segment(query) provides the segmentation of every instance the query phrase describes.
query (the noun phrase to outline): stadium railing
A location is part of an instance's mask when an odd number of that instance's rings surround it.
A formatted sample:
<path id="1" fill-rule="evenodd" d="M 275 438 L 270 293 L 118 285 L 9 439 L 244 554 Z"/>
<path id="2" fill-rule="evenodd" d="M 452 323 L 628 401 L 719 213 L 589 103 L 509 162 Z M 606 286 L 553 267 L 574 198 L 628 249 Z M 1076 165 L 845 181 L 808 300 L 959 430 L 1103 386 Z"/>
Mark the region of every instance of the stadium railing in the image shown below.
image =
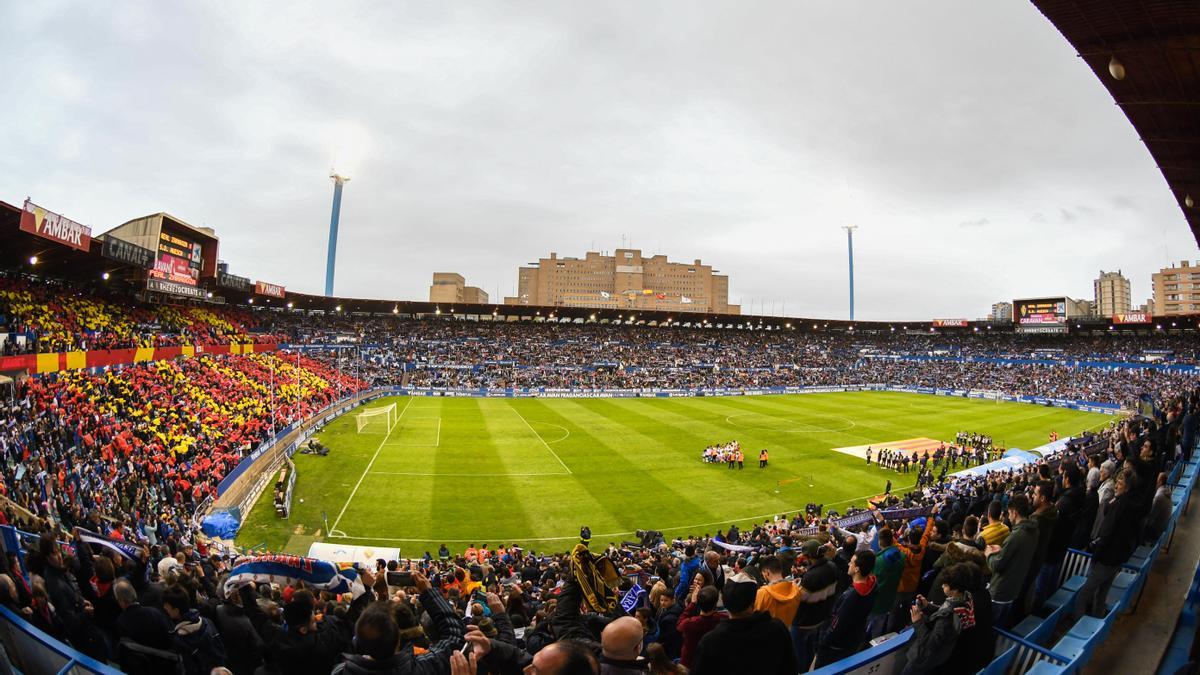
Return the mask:
<path id="1" fill-rule="evenodd" d="M 15 671 L 27 675 L 120 675 L 119 670 L 80 653 L 33 626 L 6 608 L 0 606 L 0 641 Z"/>

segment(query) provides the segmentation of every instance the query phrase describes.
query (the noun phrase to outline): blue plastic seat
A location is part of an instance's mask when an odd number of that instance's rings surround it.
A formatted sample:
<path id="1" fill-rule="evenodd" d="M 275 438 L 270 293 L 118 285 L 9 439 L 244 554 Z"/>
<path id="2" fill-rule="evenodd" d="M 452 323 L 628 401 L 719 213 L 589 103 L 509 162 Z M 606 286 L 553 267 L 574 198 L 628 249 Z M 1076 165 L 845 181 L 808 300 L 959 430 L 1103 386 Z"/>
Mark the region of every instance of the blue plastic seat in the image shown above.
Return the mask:
<path id="1" fill-rule="evenodd" d="M 1068 635 L 1064 635 L 1051 649 L 1052 652 L 1067 658 L 1071 661 L 1076 661 L 1090 655 L 1092 650 L 1092 645 L 1086 640 Z"/>
<path id="2" fill-rule="evenodd" d="M 1072 576 L 1065 580 L 1060 590 L 1065 589 L 1073 593 L 1078 592 L 1082 587 L 1086 579 L 1086 575 L 1078 574 Z"/>
<path id="3" fill-rule="evenodd" d="M 1081 618 L 1068 630 L 1067 635 L 1084 640 L 1091 640 L 1101 634 L 1105 628 L 1105 620 L 1090 616 L 1085 616 Z"/>
<path id="4" fill-rule="evenodd" d="M 1044 619 L 1041 617 L 1030 615 L 1025 617 L 1022 621 L 1012 628 L 1010 632 L 1023 637 L 1027 637 L 1033 633 L 1041 626 Z"/>
<path id="5" fill-rule="evenodd" d="M 1050 597 L 1045 600 L 1042 607 L 1044 611 L 1051 612 L 1065 606 L 1069 606 L 1073 604 L 1078 591 L 1078 589 L 1070 590 L 1064 583 L 1064 586 L 1055 591 Z"/>
<path id="6" fill-rule="evenodd" d="M 1054 664 L 1048 661 L 1037 661 L 1026 673 L 1026 675 L 1060 675 L 1068 672 L 1068 666 L 1062 666 Z"/>

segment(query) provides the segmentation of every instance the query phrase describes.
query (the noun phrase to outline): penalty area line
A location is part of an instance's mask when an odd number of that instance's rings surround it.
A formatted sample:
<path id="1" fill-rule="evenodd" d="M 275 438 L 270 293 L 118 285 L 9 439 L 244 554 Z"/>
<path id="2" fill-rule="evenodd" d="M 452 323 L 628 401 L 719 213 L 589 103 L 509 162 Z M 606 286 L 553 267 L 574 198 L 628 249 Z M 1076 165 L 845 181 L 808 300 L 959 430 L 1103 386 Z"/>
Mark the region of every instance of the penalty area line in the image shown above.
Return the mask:
<path id="1" fill-rule="evenodd" d="M 399 421 L 407 410 L 413 399 L 411 396 L 408 401 L 397 417 L 397 421 L 388 432 L 378 446 L 372 457 L 342 508 L 334 522 L 333 526 L 329 528 L 331 533 L 337 531 L 337 527 L 346 510 L 354 497 L 362 482 L 370 470 L 391 434 L 394 429 L 400 426 Z"/>

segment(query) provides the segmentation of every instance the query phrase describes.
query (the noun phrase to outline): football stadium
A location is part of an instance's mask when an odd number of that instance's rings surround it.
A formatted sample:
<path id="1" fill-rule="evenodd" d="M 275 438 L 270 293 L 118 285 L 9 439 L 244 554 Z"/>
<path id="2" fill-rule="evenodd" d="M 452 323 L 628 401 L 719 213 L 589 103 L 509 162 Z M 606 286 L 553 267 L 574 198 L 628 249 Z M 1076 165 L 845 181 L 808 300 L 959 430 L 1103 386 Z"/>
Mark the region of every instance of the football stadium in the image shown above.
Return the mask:
<path id="1" fill-rule="evenodd" d="M 0 673 L 596 675 L 1200 673 L 1200 518 L 1188 509 L 1200 466 L 1200 260 L 1187 261 L 1200 237 L 1200 8 L 1184 0 L 1034 0 L 1007 7 L 838 8 L 774 7 L 777 22 L 804 21 L 810 45 L 763 24 L 763 15 L 704 6 L 610 11 L 580 4 L 441 8 L 322 8 L 20 7 L 0 11 L 21 34 L 59 33 L 51 47 L 0 46 L 6 61 L 29 68 L 31 85 L 9 99 L 39 102 L 35 116 L 12 110 L 0 220 Z M 331 126 L 375 152 L 375 187 L 337 163 L 315 199 L 306 182 L 326 108 L 348 99 L 367 123 Z M 1057 90 L 1086 120 L 1042 100 L 1014 102 L 1005 158 L 962 157 L 1008 86 L 1037 98 Z M 899 142 L 864 161 L 852 190 L 796 168 L 830 138 L 850 167 L 878 123 Z M 756 130 L 779 123 L 770 107 L 807 108 L 828 128 L 770 149 L 723 105 L 754 108 Z M 915 32 L 906 49 L 958 49 L 894 79 L 884 52 L 901 21 Z M 780 174 L 828 197 L 838 221 L 813 229 Z M 879 70 L 899 103 L 864 114 L 853 92 Z M 542 240 L 580 248 L 599 232 L 621 246 L 528 261 Z M 1051 290 L 1112 259 L 1130 262 L 1093 280 L 1091 300 Z M 849 29 L 864 31 L 858 56 L 819 41 Z M 777 72 L 751 66 L 782 47 L 805 56 Z M 326 42 L 329 68 L 304 72 L 310 45 Z M 917 115 L 949 138 L 943 148 L 907 126 Z M 511 296 L 467 284 L 470 279 L 514 278 Z M 990 296 L 1003 298 L 977 319 L 949 317 Z M 1023 202 L 1017 184 L 1071 206 Z M 1004 73 L 975 76 L 989 54 L 1003 56 Z M 1150 277 L 1151 298 L 1139 306 L 1130 285 Z M 688 111 L 663 122 L 662 93 Z M 1031 35 L 1025 51 L 984 45 Z M 1089 151 L 1062 165 L 1056 143 Z M 1152 188 L 1123 192 L 1130 172 Z M 937 115 L 914 102 L 936 91 Z M 1105 205 L 1080 196 L 1112 188 Z M 745 188 L 771 199 L 739 202 Z M 1092 137 L 1102 127 L 1129 138 Z"/>

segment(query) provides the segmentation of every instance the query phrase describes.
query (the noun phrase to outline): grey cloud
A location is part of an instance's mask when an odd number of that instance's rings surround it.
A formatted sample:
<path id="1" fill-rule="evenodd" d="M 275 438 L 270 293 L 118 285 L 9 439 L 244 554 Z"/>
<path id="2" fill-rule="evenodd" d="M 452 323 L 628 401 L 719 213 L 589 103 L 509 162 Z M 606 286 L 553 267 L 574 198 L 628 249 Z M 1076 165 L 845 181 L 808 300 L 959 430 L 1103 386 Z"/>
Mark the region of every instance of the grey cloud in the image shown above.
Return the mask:
<path id="1" fill-rule="evenodd" d="M 34 199 L 101 230 L 160 209 L 219 231 L 222 255 L 236 272 L 308 292 L 321 290 L 331 191 L 326 171 L 339 153 L 335 136 L 357 136 L 362 149 L 343 203 L 337 291 L 355 297 L 422 298 L 433 271 L 455 270 L 491 293 L 511 294 L 518 266 L 546 254 L 581 255 L 591 244 L 611 251 L 627 234 L 637 246 L 681 260 L 701 258 L 731 276 L 731 296 L 813 316 L 846 315 L 846 223 L 861 225 L 855 240 L 857 311 L 862 318 L 975 317 L 997 299 L 1061 292 L 1086 293 L 1091 281 L 1078 270 L 1123 268 L 1144 296 L 1150 270 L 1161 263 L 1165 222 L 1169 247 L 1183 256 L 1195 246 L 1152 161 L 1093 75 L 1038 13 L 1018 4 L 935 1 L 916 5 L 647 3 L 562 2 L 419 4 L 272 2 L 222 5 L 133 2 L 111 7 L 66 0 L 46 3 L 7 3 L 0 15 L 15 33 L 40 37 L 0 42 L 0 58 L 22 76 L 0 81 L 0 96 L 13 101 L 0 128 L 0 200 Z M 1037 251 L 1078 250 L 1070 271 Z M 944 284 L 947 275 L 970 273 L 976 284 Z"/>

